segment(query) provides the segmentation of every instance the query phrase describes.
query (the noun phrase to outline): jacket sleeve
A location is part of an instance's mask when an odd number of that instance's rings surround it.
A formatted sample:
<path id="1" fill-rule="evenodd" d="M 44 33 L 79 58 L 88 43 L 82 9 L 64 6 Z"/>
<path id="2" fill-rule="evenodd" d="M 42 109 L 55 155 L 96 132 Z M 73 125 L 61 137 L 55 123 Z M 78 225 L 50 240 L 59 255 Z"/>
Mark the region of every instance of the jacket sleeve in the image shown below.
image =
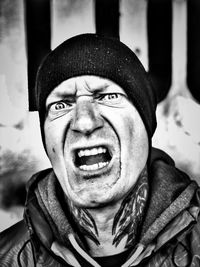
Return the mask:
<path id="1" fill-rule="evenodd" d="M 185 237 L 182 244 L 187 252 L 185 255 L 187 254 L 189 262 L 191 263 L 186 266 L 195 267 L 199 267 L 200 265 L 200 188 L 198 188 L 196 192 L 195 196 L 191 204 L 192 204 L 192 208 L 194 212 L 192 212 L 192 214 L 195 220 L 195 224 L 192 226 L 191 230 L 189 230 L 187 235 Z"/>
<path id="2" fill-rule="evenodd" d="M 200 218 L 197 223 L 194 227 L 192 231 L 190 236 L 191 250 L 191 267 L 199 267 L 200 265 Z"/>
<path id="3" fill-rule="evenodd" d="M 34 265 L 34 261 L 33 257 L 32 248 L 27 230 L 23 220 L 21 221 L 0 233 L 0 266 L 3 267 L 16 267 L 20 266 L 33 267 Z"/>
<path id="4" fill-rule="evenodd" d="M 189 227 L 188 229 L 184 230 L 181 235 L 178 239 L 179 240 L 172 253 L 172 259 L 173 265 L 171 266 L 182 267 L 200 267 L 200 189 L 198 188 L 195 194 L 195 196 L 188 211 L 190 212 L 194 219 L 193 223 Z"/>
<path id="5" fill-rule="evenodd" d="M 197 222 L 194 226 L 189 236 L 190 247 L 191 257 L 191 267 L 196 267 L 200 266 L 200 189 L 198 189 L 196 193 L 195 204 L 198 210 L 197 218 Z"/>

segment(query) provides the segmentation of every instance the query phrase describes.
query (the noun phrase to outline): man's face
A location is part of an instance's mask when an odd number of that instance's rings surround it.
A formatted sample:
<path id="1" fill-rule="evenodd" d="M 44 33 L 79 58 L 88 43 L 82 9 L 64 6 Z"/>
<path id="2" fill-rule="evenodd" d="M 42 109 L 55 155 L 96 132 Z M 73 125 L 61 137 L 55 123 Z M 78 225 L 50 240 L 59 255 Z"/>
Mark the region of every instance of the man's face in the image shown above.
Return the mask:
<path id="1" fill-rule="evenodd" d="M 127 98 L 126 94 L 122 88 L 110 80 L 94 76 L 79 76 L 81 77 L 70 78 L 62 83 L 51 92 L 46 101 L 47 114 L 44 125 L 44 129 L 47 152 L 56 175 L 65 193 L 76 205 L 84 207 L 97 207 L 121 200 L 130 190 L 135 184 L 146 163 L 148 155 L 148 139 L 146 130 L 138 112 L 131 102 Z"/>

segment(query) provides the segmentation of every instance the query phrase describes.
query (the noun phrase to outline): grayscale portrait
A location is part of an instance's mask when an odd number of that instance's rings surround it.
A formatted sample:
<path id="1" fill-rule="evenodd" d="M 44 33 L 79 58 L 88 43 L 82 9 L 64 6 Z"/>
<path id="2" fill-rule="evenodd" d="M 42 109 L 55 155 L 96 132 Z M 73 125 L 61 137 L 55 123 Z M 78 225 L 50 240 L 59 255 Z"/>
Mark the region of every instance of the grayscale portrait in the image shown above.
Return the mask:
<path id="1" fill-rule="evenodd" d="M 5 267 L 132 267 L 187 266 L 200 267 L 200 103 L 200 34 L 200 2 L 196 0 L 26 0 L 2 0 L 0 4 L 0 110 L 0 266 Z"/>

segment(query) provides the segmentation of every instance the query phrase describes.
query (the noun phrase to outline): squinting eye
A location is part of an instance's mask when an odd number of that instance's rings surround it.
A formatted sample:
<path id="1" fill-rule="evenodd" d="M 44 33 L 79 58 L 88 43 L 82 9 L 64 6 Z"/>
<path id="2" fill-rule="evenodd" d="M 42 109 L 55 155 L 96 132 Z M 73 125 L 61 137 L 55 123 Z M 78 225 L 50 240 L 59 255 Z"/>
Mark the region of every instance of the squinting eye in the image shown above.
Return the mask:
<path id="1" fill-rule="evenodd" d="M 107 99 L 110 100 L 119 98 L 119 95 L 116 93 L 112 94 L 108 94 L 107 96 Z"/>
<path id="2" fill-rule="evenodd" d="M 108 104 L 117 104 L 122 100 L 123 94 L 117 93 L 109 93 L 107 94 L 103 94 L 98 97 L 98 102 Z"/>

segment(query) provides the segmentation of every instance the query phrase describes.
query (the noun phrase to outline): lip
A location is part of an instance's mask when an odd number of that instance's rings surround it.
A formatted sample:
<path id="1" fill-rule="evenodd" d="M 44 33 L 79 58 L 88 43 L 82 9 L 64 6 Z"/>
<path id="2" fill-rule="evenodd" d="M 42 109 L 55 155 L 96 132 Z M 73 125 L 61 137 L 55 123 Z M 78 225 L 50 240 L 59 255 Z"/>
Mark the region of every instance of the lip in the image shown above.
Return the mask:
<path id="1" fill-rule="evenodd" d="M 80 176 L 84 179 L 88 179 L 97 178 L 109 172 L 113 165 L 115 158 L 114 153 L 115 155 L 115 151 L 114 146 L 113 146 L 110 144 L 104 142 L 102 143 L 85 145 L 83 146 L 77 145 L 71 149 L 71 153 L 70 153 L 72 161 L 71 162 L 74 173 Z M 105 166 L 99 169 L 95 170 L 83 170 L 75 166 L 75 152 L 76 154 L 78 150 L 82 150 L 89 149 L 97 148 L 99 147 L 103 147 L 107 148 L 110 154 L 111 158 L 110 162 Z"/>
<path id="2" fill-rule="evenodd" d="M 105 167 L 95 170 L 88 170 L 90 171 L 81 170 L 80 168 L 74 167 L 74 170 L 76 174 L 80 176 L 84 179 L 88 179 L 88 180 L 90 179 L 99 178 L 103 175 L 109 172 L 112 167 L 113 163 L 113 158 L 112 158 L 108 165 L 105 166 Z"/>

